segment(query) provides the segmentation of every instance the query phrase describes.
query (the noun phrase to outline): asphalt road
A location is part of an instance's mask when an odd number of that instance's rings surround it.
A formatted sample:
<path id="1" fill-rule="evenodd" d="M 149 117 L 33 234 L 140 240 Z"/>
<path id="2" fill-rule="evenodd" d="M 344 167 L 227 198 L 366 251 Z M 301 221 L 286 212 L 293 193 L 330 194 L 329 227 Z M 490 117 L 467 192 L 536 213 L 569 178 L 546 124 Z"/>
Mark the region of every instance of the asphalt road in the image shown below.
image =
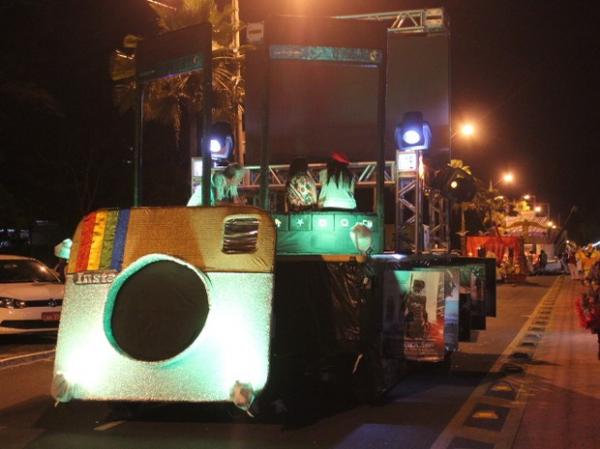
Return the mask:
<path id="1" fill-rule="evenodd" d="M 56 346 L 56 333 L 37 333 L 39 334 L 23 335 L 0 335 L 0 363 L 5 359 L 13 357 L 17 357 L 26 354 L 51 350 Z"/>
<path id="2" fill-rule="evenodd" d="M 0 449 L 57 449 L 108 448 L 121 449 L 144 448 L 178 449 L 311 448 L 431 448 L 488 373 L 499 357 L 527 322 L 532 312 L 556 277 L 530 278 L 529 284 L 516 286 L 504 285 L 499 288 L 498 318 L 488 319 L 487 330 L 476 333 L 471 342 L 461 344 L 460 351 L 454 355 L 450 374 L 424 367 L 413 367 L 400 384 L 392 390 L 384 402 L 377 405 L 350 406 L 341 398 L 324 402 L 315 398 L 307 398 L 305 408 L 294 416 L 275 421 L 253 420 L 229 408 L 192 405 L 146 406 L 134 411 L 110 408 L 109 404 L 73 402 L 55 407 L 49 393 L 52 370 L 52 358 L 3 367 L 0 361 Z M 10 345 L 0 341 L 0 349 L 8 348 L 14 354 L 40 350 L 40 342 L 35 339 L 19 344 L 17 339 L 11 339 Z M 447 447 L 487 448 L 492 446 L 464 446 Z"/>

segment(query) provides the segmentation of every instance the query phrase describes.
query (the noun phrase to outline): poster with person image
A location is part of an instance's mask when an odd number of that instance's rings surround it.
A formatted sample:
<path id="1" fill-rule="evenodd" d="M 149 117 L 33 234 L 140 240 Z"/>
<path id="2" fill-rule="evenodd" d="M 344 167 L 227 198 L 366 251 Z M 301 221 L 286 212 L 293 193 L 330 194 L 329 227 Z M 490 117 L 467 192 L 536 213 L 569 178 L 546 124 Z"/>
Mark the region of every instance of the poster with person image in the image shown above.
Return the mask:
<path id="1" fill-rule="evenodd" d="M 486 316 L 487 314 L 485 296 L 486 268 L 484 263 L 468 264 L 461 267 L 460 291 L 464 298 L 468 303 L 468 315 L 471 317 L 467 320 L 465 315 L 465 321 L 469 321 L 469 328 L 476 330 L 484 330 L 486 327 Z"/>
<path id="2" fill-rule="evenodd" d="M 446 274 L 444 269 L 420 269 L 415 271 L 401 270 L 394 270 L 386 271 L 384 275 L 384 347 L 391 347 L 396 355 L 401 349 L 406 360 L 438 362 L 444 359 L 446 351 L 445 332 L 445 303 L 447 289 L 445 285 Z"/>
<path id="3" fill-rule="evenodd" d="M 459 291 L 460 271 L 458 267 L 447 268 L 444 272 L 444 295 L 445 299 L 444 326 L 444 335 L 445 347 L 447 352 L 453 352 L 458 350 L 459 332 Z"/>

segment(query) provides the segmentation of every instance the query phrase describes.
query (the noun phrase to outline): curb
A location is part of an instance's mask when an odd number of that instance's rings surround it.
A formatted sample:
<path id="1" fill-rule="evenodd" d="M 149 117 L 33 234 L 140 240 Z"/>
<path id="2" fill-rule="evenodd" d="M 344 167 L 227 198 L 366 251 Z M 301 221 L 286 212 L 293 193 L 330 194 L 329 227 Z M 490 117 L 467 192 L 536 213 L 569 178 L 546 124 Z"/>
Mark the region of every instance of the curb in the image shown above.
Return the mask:
<path id="1" fill-rule="evenodd" d="M 0 369 L 15 366 L 32 362 L 49 358 L 54 357 L 55 353 L 54 349 L 49 350 L 26 354 L 0 359 Z"/>
<path id="2" fill-rule="evenodd" d="M 563 285 L 564 277 L 559 276 L 539 301 L 526 321 L 513 339 L 499 356 L 488 373 L 463 404 L 432 445 L 430 449 L 451 449 L 460 448 L 487 449 L 510 449 L 516 436 L 527 401 L 527 388 L 531 380 L 527 375 L 528 365 L 532 363 L 538 341 L 542 339 L 547 324 L 537 326 L 535 322 L 540 320 L 539 314 L 542 309 L 549 309 L 548 322 L 556 299 Z M 521 343 L 534 343 L 524 348 Z M 500 379 L 494 377 L 501 373 Z"/>

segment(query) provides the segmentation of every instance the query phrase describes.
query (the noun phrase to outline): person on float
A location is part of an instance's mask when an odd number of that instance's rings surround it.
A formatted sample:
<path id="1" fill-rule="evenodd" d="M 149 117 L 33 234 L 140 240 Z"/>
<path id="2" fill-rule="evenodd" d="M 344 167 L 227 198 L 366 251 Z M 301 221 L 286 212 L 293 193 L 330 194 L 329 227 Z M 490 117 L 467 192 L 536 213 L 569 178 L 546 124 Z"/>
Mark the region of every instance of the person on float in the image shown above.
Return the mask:
<path id="1" fill-rule="evenodd" d="M 316 182 L 310 174 L 308 168 L 308 164 L 305 158 L 295 158 L 290 165 L 288 176 L 288 180 L 286 184 L 285 202 L 287 211 L 304 211 L 314 209 L 317 203 L 317 193 Z"/>
<path id="2" fill-rule="evenodd" d="M 355 210 L 357 206 L 354 195 L 355 183 L 355 178 L 348 168 L 350 162 L 344 153 L 335 150 L 331 155 L 327 162 L 327 168 L 320 171 L 319 176 L 321 187 L 318 200 L 318 209 L 345 210 Z"/>
<path id="3" fill-rule="evenodd" d="M 241 164 L 232 161 L 223 171 L 214 173 L 211 180 L 211 194 L 210 199 L 211 205 L 230 204 L 244 204 L 243 199 L 239 197 L 238 188 L 244 177 L 245 171 Z M 202 189 L 200 184 L 194 191 L 186 206 L 198 206 L 202 205 Z"/>

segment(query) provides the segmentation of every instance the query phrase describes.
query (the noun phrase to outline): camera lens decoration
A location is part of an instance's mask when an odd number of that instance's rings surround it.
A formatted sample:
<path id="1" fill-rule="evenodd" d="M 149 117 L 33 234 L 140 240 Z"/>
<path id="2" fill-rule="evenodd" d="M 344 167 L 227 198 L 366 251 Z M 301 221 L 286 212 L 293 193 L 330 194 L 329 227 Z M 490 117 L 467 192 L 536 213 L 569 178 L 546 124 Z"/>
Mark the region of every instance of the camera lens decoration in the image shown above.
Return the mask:
<path id="1" fill-rule="evenodd" d="M 159 255 L 155 255 L 155 259 L 148 263 L 139 263 L 132 271 L 121 273 L 126 278 L 114 284 L 112 307 L 107 308 L 108 314 L 106 324 L 111 327 L 107 330 L 115 345 L 130 357 L 142 361 L 162 361 L 175 357 L 189 347 L 200 334 L 206 322 L 209 309 L 208 294 L 206 284 L 199 273 L 185 263 L 166 256 L 161 260 Z"/>

